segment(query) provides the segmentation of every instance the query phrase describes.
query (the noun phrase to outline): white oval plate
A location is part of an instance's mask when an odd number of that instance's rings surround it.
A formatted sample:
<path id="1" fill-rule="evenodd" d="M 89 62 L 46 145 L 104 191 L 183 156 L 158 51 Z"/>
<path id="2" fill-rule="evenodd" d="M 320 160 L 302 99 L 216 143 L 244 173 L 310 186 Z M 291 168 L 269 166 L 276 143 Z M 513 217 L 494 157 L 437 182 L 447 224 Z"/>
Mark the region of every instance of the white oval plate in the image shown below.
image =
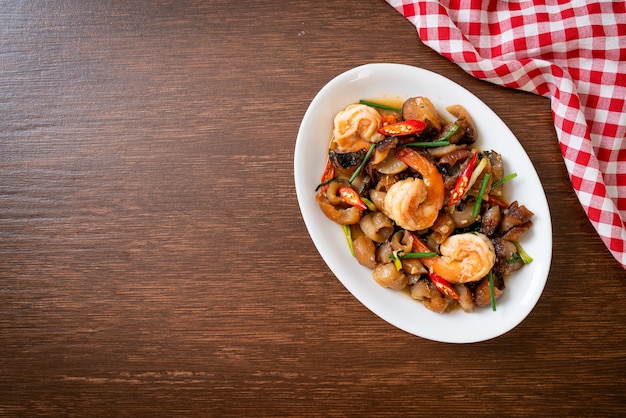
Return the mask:
<path id="1" fill-rule="evenodd" d="M 466 89 L 442 76 L 423 69 L 404 65 L 380 63 L 363 65 L 339 75 L 322 88 L 312 101 L 302 120 L 295 147 L 294 163 L 296 192 L 302 215 L 309 233 L 322 258 L 340 281 L 360 302 L 385 321 L 413 335 L 436 341 L 452 343 L 467 343 L 483 341 L 502 335 L 517 326 L 531 311 L 538 301 L 546 283 L 552 255 L 552 229 L 549 209 L 543 188 L 531 161 L 512 132 L 491 109 Z M 466 313 L 459 309 L 445 314 L 438 314 L 428 310 L 419 302 L 411 299 L 406 293 L 383 288 L 375 282 L 369 269 L 360 265 L 350 253 L 341 227 L 326 218 L 315 201 L 315 189 L 319 182 L 324 166 L 335 114 L 350 104 L 362 99 L 405 99 L 417 95 L 428 97 L 444 116 L 445 107 L 454 104 L 462 104 L 474 119 L 479 136 L 476 147 L 485 150 L 493 149 L 502 155 L 506 172 L 519 174 L 516 178 L 507 183 L 507 200 L 516 200 L 534 212 L 533 227 L 522 237 L 521 245 L 535 260 L 511 275 L 506 283 L 507 289 L 498 301 L 495 313 L 489 308 L 478 309 L 473 313 Z"/>

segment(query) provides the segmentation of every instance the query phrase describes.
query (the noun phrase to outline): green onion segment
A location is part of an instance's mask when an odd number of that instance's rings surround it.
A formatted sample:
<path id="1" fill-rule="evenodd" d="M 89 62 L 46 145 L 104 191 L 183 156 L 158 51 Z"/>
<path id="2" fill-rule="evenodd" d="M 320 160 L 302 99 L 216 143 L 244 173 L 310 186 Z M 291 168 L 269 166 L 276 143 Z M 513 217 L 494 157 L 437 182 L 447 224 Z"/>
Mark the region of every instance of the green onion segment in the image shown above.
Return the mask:
<path id="1" fill-rule="evenodd" d="M 393 111 L 398 113 L 402 113 L 402 109 L 382 104 L 366 100 L 359 100 L 359 104 L 361 104 L 380 109 Z"/>
<path id="2" fill-rule="evenodd" d="M 479 191 L 478 196 L 473 209 L 472 213 L 472 217 L 474 217 L 475 218 L 478 214 L 481 205 L 488 181 L 490 176 L 489 173 L 485 173 L 481 186 Z"/>
<path id="3" fill-rule="evenodd" d="M 437 147 L 446 146 L 450 144 L 448 141 L 442 140 L 443 141 L 423 142 L 415 142 L 406 144 L 407 146 L 424 147 Z"/>
<path id="4" fill-rule="evenodd" d="M 460 127 L 459 125 L 455 123 L 446 133 L 445 135 L 440 138 L 438 139 L 442 141 L 447 141 L 457 132 Z"/>
<path id="5" fill-rule="evenodd" d="M 395 257 L 400 258 L 428 258 L 437 256 L 437 252 L 415 252 L 405 253 L 402 251 L 397 251 L 395 255 L 390 255 L 390 259 Z"/>
<path id="6" fill-rule="evenodd" d="M 501 184 L 516 177 L 517 175 L 517 173 L 512 173 L 500 179 L 493 183 L 492 188 L 492 189 L 495 188 Z"/>
<path id="7" fill-rule="evenodd" d="M 533 259 L 530 255 L 526 253 L 519 243 L 520 242 L 514 241 L 513 242 L 519 255 L 524 263 L 524 264 L 528 264 L 532 262 L 534 260 Z"/>
<path id="8" fill-rule="evenodd" d="M 345 237 L 347 242 L 352 256 L 355 256 L 353 245 L 353 241 L 351 235 L 351 229 L 349 225 L 343 225 L 343 229 Z"/>
<path id="9" fill-rule="evenodd" d="M 406 253 L 401 250 L 397 250 L 388 255 L 393 262 L 397 270 L 400 271 L 402 267 L 401 259 L 407 259 L 428 258 L 437 256 L 437 252 L 414 252 Z"/>
<path id="10" fill-rule="evenodd" d="M 351 184 L 363 168 L 365 165 L 367 161 L 373 152 L 375 148 L 376 144 L 372 144 L 369 149 L 360 165 L 357 168 L 350 178 L 349 183 Z"/>
<path id="11" fill-rule="evenodd" d="M 317 186 L 315 190 L 316 192 L 322 187 L 336 180 L 336 177 L 334 177 L 321 183 Z"/>

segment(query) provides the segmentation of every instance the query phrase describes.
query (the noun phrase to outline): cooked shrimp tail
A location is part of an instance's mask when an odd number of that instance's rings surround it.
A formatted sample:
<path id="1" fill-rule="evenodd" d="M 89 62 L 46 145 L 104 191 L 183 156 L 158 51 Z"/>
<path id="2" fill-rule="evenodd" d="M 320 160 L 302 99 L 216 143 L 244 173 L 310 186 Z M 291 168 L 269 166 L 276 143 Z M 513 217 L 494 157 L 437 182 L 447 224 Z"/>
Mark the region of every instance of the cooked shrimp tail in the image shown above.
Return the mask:
<path id="1" fill-rule="evenodd" d="M 432 265 L 431 270 L 451 283 L 465 283 L 477 281 L 486 276 L 491 269 L 495 265 L 496 257 L 494 247 L 490 239 L 482 233 L 466 233 L 449 236 L 439 247 L 441 255 Z"/>
<path id="2" fill-rule="evenodd" d="M 417 231 L 431 227 L 437 218 L 444 201 L 444 189 L 443 178 L 436 168 L 426 157 L 411 148 L 403 148 L 396 151 L 395 156 L 421 175 L 422 179 L 412 177 L 396 182 L 388 189 L 383 206 L 387 215 L 403 228 L 412 231 Z"/>

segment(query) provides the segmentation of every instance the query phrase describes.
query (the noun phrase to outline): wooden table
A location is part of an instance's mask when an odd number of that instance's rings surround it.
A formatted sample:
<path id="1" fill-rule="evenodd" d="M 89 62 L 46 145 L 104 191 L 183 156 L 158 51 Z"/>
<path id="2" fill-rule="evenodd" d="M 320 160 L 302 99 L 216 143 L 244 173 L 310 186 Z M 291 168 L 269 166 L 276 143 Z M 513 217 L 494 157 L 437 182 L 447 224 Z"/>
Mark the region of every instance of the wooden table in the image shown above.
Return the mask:
<path id="1" fill-rule="evenodd" d="M 212 1 L 190 0 L 142 2 L 6 0 L 0 9 L 0 413 L 4 416 L 454 416 L 611 416 L 626 412 L 626 345 L 625 272 L 609 253 L 586 218 L 570 184 L 553 127 L 548 99 L 499 87 L 472 78 L 420 42 L 412 25 L 383 1 Z M 545 292 L 528 318 L 510 333 L 482 343 L 460 345 L 439 343 L 412 336 L 384 322 L 355 300 L 326 267 L 307 234 L 296 200 L 293 176 L 293 153 L 298 126 L 311 99 L 328 80 L 351 67 L 370 62 L 405 63 L 437 72 L 468 88 L 492 108 L 516 134 L 534 163 L 547 193 L 553 224 L 553 261 Z"/>

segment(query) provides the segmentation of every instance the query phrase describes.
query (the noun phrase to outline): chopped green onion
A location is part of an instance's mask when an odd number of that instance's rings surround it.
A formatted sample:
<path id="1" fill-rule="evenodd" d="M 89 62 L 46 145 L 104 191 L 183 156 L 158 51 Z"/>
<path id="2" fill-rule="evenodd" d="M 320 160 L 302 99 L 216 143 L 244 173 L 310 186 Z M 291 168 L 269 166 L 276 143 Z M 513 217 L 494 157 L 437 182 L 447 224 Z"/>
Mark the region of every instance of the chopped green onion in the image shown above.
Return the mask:
<path id="1" fill-rule="evenodd" d="M 491 301 L 492 311 L 496 312 L 495 292 L 494 287 L 492 270 L 490 270 L 488 276 L 489 286 Z"/>
<path id="2" fill-rule="evenodd" d="M 397 271 L 400 271 L 402 268 L 402 264 L 398 254 L 400 252 L 402 252 L 402 250 L 396 250 L 390 254 L 390 258 L 392 258 L 394 265 Z"/>
<path id="3" fill-rule="evenodd" d="M 349 183 L 351 184 L 363 168 L 371 155 L 375 148 L 376 144 L 372 144 L 369 149 L 360 165 L 357 168 L 350 178 Z"/>
<path id="4" fill-rule="evenodd" d="M 396 253 L 395 257 L 402 258 L 426 258 L 438 256 L 436 252 L 413 252 L 407 253 L 401 252 L 397 254 Z M 389 258 L 394 258 L 391 254 Z"/>
<path id="5" fill-rule="evenodd" d="M 359 100 L 359 104 L 361 104 L 380 109 L 393 111 L 398 113 L 402 113 L 402 109 L 382 104 L 366 100 Z"/>
<path id="6" fill-rule="evenodd" d="M 447 141 L 457 132 L 460 127 L 459 125 L 455 123 L 446 133 L 446 134 L 439 139 L 439 140 L 443 141 Z"/>
<path id="7" fill-rule="evenodd" d="M 406 144 L 407 146 L 426 147 L 437 147 L 450 145 L 451 144 L 447 141 L 443 140 L 442 141 L 424 142 L 415 142 Z"/>
<path id="8" fill-rule="evenodd" d="M 528 255 L 517 241 L 513 241 L 514 244 L 519 255 L 524 263 L 524 264 L 528 264 L 532 262 L 534 260 L 533 259 L 529 254 Z"/>
<path id="9" fill-rule="evenodd" d="M 376 207 L 372 201 L 365 197 L 361 196 L 362 201 L 363 201 L 369 210 L 373 212 L 376 211 L 377 208 Z"/>
<path id="10" fill-rule="evenodd" d="M 336 178 L 334 177 L 321 183 L 317 186 L 315 190 L 316 192 L 322 187 L 336 180 Z"/>
<path id="11" fill-rule="evenodd" d="M 512 173 L 500 179 L 493 183 L 492 188 L 492 189 L 497 187 L 501 184 L 516 177 L 517 175 L 517 173 Z"/>
<path id="12" fill-rule="evenodd" d="M 351 229 L 349 225 L 342 225 L 345 237 L 349 247 L 352 256 L 355 256 L 353 245 L 353 241 L 351 235 Z"/>
<path id="13" fill-rule="evenodd" d="M 472 213 L 472 217 L 474 217 L 475 218 L 478 214 L 483 198 L 489 178 L 490 177 L 489 173 L 485 173 L 481 186 L 479 191 L 478 196 L 473 209 Z"/>

